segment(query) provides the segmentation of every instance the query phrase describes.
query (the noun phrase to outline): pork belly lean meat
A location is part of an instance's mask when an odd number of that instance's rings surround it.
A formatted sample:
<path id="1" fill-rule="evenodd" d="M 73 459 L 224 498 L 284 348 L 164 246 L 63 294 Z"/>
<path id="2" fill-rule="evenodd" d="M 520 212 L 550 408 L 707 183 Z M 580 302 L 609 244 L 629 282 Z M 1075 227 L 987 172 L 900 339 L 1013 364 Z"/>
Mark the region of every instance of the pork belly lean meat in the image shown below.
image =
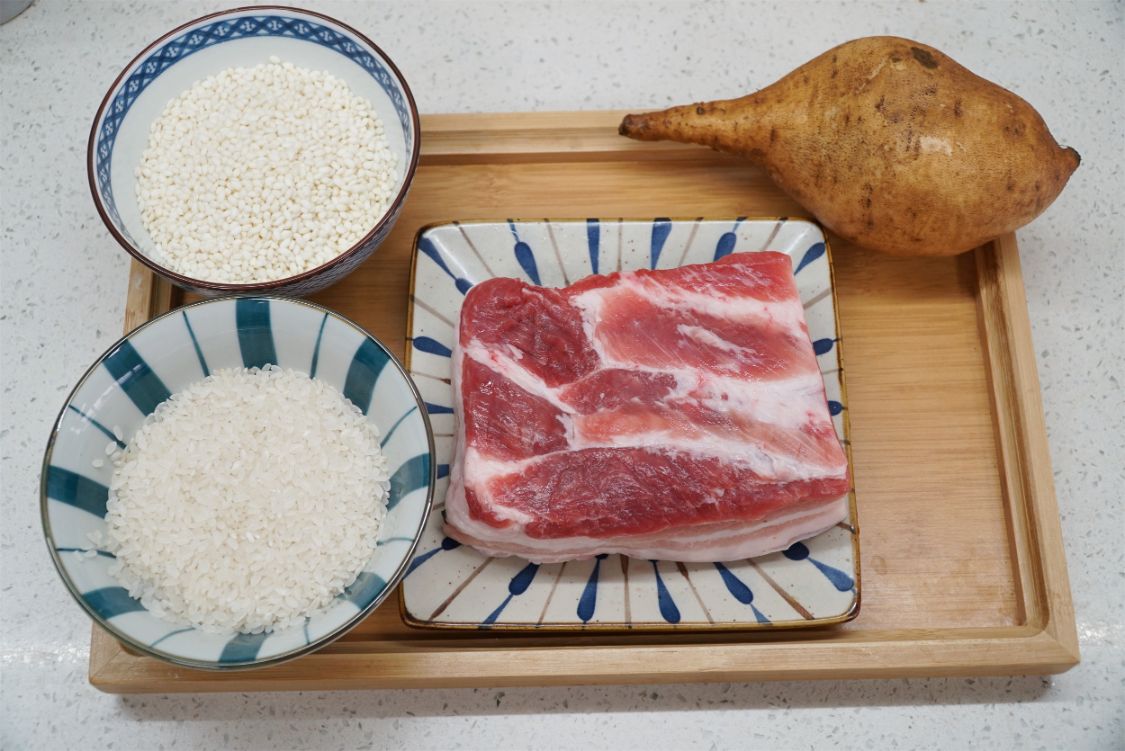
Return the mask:
<path id="1" fill-rule="evenodd" d="M 590 276 L 566 288 L 547 288 L 504 277 L 474 285 L 464 301 L 453 358 L 457 445 L 445 507 L 445 528 L 448 535 L 493 556 L 515 555 L 543 564 L 609 553 L 674 561 L 730 561 L 774 552 L 831 527 L 848 516 L 849 469 L 828 410 L 822 378 L 809 336 L 789 257 L 779 252 L 735 253 L 708 264 Z"/>

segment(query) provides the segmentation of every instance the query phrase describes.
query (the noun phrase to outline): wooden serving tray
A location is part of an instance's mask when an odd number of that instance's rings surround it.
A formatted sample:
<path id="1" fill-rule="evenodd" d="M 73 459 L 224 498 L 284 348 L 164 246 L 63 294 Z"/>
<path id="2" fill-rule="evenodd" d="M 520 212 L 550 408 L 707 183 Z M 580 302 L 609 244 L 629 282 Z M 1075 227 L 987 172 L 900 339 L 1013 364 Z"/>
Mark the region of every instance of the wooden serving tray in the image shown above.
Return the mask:
<path id="1" fill-rule="evenodd" d="M 1010 234 L 967 255 L 950 258 L 893 258 L 864 251 L 832 236 L 848 386 L 854 468 L 862 533 L 862 608 L 856 621 L 830 629 L 757 633 L 527 634 L 412 629 L 401 621 L 399 603 L 390 601 L 342 639 L 316 653 L 276 667 L 225 674 L 179 668 L 130 653 L 104 631 L 93 628 L 89 681 L 108 692 L 303 690 L 443 686 L 479 686 L 1043 673 L 1062 672 L 1080 659 L 1016 242 Z M 801 210 L 760 171 L 703 148 L 629 141 L 615 134 L 621 112 L 424 116 L 422 159 L 404 212 L 384 246 L 349 278 L 313 298 L 366 326 L 400 356 L 404 353 L 411 251 L 419 227 L 456 218 L 795 215 Z M 125 330 L 188 300 L 134 262 L 130 279 Z"/>

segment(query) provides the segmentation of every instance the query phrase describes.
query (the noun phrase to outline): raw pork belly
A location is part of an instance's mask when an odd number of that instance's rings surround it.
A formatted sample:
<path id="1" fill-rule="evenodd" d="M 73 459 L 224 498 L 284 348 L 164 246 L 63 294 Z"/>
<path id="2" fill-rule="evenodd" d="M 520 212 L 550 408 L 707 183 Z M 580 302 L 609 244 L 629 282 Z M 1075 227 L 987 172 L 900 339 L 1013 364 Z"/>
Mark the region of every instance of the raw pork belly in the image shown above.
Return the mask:
<path id="1" fill-rule="evenodd" d="M 730 255 L 711 264 L 591 276 L 563 289 L 532 286 L 511 278 L 495 278 L 472 287 L 465 299 L 452 363 L 459 433 L 445 509 L 447 534 L 490 555 L 516 555 L 542 564 L 614 552 L 642 558 L 684 561 L 728 561 L 774 552 L 831 527 L 847 517 L 848 467 L 827 408 L 823 382 L 809 338 L 788 255 L 767 252 Z"/>

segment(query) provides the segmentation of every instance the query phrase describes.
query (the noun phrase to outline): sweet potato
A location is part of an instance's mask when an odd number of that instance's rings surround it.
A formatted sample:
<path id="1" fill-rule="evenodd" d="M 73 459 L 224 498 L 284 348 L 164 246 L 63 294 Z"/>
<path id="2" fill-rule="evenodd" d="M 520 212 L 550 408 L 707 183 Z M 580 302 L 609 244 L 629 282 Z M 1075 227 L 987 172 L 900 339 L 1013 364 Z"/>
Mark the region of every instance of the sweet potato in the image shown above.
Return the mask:
<path id="1" fill-rule="evenodd" d="M 939 51 L 918 42 L 894 37 L 868 37 L 845 43 L 808 62 L 767 88 L 740 98 L 689 105 L 624 117 L 619 133 L 640 140 L 671 140 L 705 145 L 746 158 L 766 169 L 778 185 L 834 232 L 865 247 L 897 255 L 955 255 L 1028 223 L 1054 201 L 1080 162 L 1077 151 L 1059 147 L 1040 115 L 1019 96 L 978 76 Z"/>

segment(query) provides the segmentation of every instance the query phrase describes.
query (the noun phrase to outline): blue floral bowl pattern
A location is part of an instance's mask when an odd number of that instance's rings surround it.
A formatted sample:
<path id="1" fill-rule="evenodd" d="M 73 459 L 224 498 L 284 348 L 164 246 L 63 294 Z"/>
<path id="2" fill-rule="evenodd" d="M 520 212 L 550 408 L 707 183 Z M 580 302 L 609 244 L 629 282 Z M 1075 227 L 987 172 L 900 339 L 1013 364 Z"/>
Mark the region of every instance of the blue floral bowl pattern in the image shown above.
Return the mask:
<path id="1" fill-rule="evenodd" d="M 405 616 L 410 623 L 423 626 L 500 629 L 753 629 L 824 625 L 854 618 L 859 607 L 858 530 L 853 492 L 850 519 L 814 538 L 796 543 L 787 550 L 752 560 L 714 564 L 635 560 L 615 555 L 541 566 L 516 558 L 490 558 L 443 535 L 441 513 L 432 514 L 403 587 Z M 548 286 L 565 286 L 588 275 L 641 268 L 667 268 L 716 260 L 732 252 L 774 250 L 790 254 L 813 345 L 825 380 L 828 403 L 839 437 L 847 444 L 848 425 L 830 256 L 821 228 L 808 221 L 742 218 L 726 220 L 649 220 L 524 221 L 456 223 L 428 228 L 418 238 L 414 267 L 408 365 L 430 413 L 439 461 L 436 512 L 443 507 L 455 432 L 450 357 L 463 295 L 476 283 L 498 275 Z"/>
<path id="2" fill-rule="evenodd" d="M 353 28 L 321 14 L 290 8 L 264 6 L 215 13 L 185 24 L 150 44 L 121 72 L 105 96 L 92 125 L 88 147 L 89 182 L 95 204 L 110 233 L 137 260 L 182 287 L 209 296 L 232 292 L 245 293 L 267 291 L 295 295 L 309 294 L 340 280 L 371 255 L 392 229 L 411 184 L 420 152 L 418 112 L 406 80 L 382 50 Z M 388 211 L 361 241 L 328 263 L 287 279 L 251 284 L 223 284 L 188 278 L 164 268 L 147 254 L 152 245 L 137 210 L 133 175 L 146 146 L 150 127 L 167 102 L 199 80 L 231 66 L 246 66 L 265 62 L 272 54 L 300 66 L 324 70 L 344 80 L 354 91 L 369 100 L 383 121 L 391 149 L 398 156 L 399 184 Z"/>
<path id="3" fill-rule="evenodd" d="M 184 666 L 217 669 L 252 667 L 279 662 L 319 648 L 349 630 L 387 597 L 404 575 L 432 505 L 436 471 L 432 434 L 421 397 L 400 364 L 384 346 L 350 321 L 318 306 L 294 300 L 245 297 L 207 301 L 174 310 L 136 329 L 108 350 L 81 379 L 60 414 L 47 447 L 41 481 L 41 513 L 46 539 L 57 569 L 73 595 L 93 619 L 119 639 L 141 652 Z M 374 553 L 357 580 L 326 609 L 313 615 L 301 626 L 266 634 L 223 636 L 175 625 L 149 614 L 108 572 L 114 557 L 107 551 L 91 551 L 90 533 L 103 531 L 112 464 L 105 459 L 108 442 L 125 448 L 145 418 L 164 399 L 219 368 L 263 366 L 270 363 L 304 372 L 337 388 L 366 414 L 378 429 L 391 476 L 387 516 Z"/>

